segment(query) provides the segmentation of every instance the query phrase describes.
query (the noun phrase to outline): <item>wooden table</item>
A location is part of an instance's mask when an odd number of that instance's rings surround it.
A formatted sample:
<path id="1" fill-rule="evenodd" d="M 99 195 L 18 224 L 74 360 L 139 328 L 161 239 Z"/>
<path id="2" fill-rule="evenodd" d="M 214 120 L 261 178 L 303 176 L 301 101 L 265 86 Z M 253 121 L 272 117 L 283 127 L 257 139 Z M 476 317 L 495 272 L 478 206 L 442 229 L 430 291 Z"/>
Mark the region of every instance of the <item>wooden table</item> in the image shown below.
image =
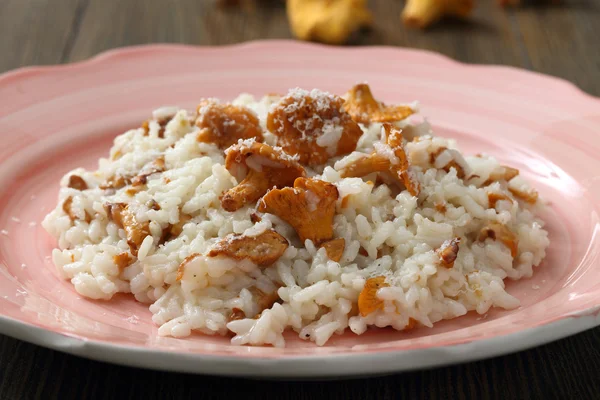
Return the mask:
<path id="1" fill-rule="evenodd" d="M 298 399 L 479 398 L 598 398 L 600 394 L 600 327 L 551 344 L 512 355 L 464 365 L 376 378 L 322 382 L 270 382 L 198 376 L 148 371 L 111 365 L 62 354 L 0 335 L 0 399 L 42 398 L 49 399 L 115 398 L 118 392 L 132 398 L 193 398 L 197 400 L 243 395 L 245 399 Z M 0 72 L 31 64 L 54 64 L 85 59 L 104 50 L 120 46 L 157 42 L 171 42 L 204 45 L 215 45 L 267 38 L 290 38 L 284 8 L 276 6 L 259 8 L 251 12 L 218 10 L 209 0 L 0 0 Z M 568 79 L 591 94 L 600 95 L 600 48 L 598 44 L 600 0 L 566 0 L 562 5 L 526 7 L 516 10 L 502 10 L 491 0 L 481 1 L 471 22 L 445 22 L 425 33 L 405 29 L 398 21 L 403 2 L 395 0 L 371 0 L 377 23 L 374 29 L 359 36 L 355 45 L 379 44 L 414 47 L 437 51 L 464 62 L 506 64 L 534 70 Z"/>

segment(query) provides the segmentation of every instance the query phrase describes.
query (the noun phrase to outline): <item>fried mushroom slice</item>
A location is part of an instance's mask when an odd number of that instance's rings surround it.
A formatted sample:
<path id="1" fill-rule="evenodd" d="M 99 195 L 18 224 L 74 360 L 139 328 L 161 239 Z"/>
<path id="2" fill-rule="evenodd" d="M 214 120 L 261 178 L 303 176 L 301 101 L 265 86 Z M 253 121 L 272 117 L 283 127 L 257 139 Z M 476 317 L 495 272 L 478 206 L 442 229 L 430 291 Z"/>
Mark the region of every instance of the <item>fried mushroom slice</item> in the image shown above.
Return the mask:
<path id="1" fill-rule="evenodd" d="M 183 260 L 180 264 L 177 270 L 176 281 L 180 281 L 184 278 L 185 269 L 187 265 L 195 261 L 198 258 L 203 256 L 199 253 L 192 253 Z"/>
<path id="2" fill-rule="evenodd" d="M 361 316 L 365 317 L 378 310 L 383 309 L 384 301 L 378 298 L 377 295 L 378 290 L 383 287 L 389 287 L 389 284 L 385 282 L 385 276 L 379 276 L 367 279 L 363 288 L 358 297 L 358 308 Z"/>
<path id="3" fill-rule="evenodd" d="M 237 260 L 242 260 L 247 259 L 260 266 L 265 267 L 270 265 L 277 261 L 283 254 L 289 245 L 287 240 L 278 233 L 273 230 L 268 230 L 259 235 L 252 237 L 240 235 L 229 235 L 215 244 L 208 253 L 208 257 L 225 256 Z"/>
<path id="4" fill-rule="evenodd" d="M 134 260 L 127 252 L 123 252 L 113 256 L 113 261 L 115 265 L 119 268 L 119 271 L 123 271 L 123 270 L 134 262 Z"/>
<path id="5" fill-rule="evenodd" d="M 500 182 L 504 181 L 508 183 L 508 189 L 516 198 L 524 201 L 530 204 L 534 204 L 537 202 L 539 195 L 537 191 L 529 186 L 521 177 L 518 169 L 512 167 L 500 165 L 493 170 L 489 175 L 488 179 L 481 186 L 487 186 L 495 182 Z"/>
<path id="6" fill-rule="evenodd" d="M 458 237 L 452 239 L 444 241 L 440 247 L 436 251 L 436 252 L 440 259 L 440 265 L 448 269 L 453 267 L 456 259 L 458 255 L 460 241 L 462 240 Z"/>
<path id="7" fill-rule="evenodd" d="M 506 226 L 496 222 L 493 222 L 483 227 L 478 236 L 478 240 L 483 243 L 487 238 L 499 241 L 505 245 L 511 251 L 511 255 L 513 258 L 517 255 L 518 249 L 518 240 L 515 234 L 508 228 Z"/>
<path id="8" fill-rule="evenodd" d="M 488 198 L 489 207 L 491 208 L 495 208 L 498 201 L 507 201 L 511 203 L 514 201 L 508 196 L 502 193 L 491 192 L 487 194 Z"/>
<path id="9" fill-rule="evenodd" d="M 203 100 L 197 108 L 197 112 L 198 116 L 195 123 L 200 130 L 197 139 L 199 142 L 216 144 L 219 148 L 224 149 L 229 147 L 237 143 L 239 139 L 254 139 L 260 143 L 263 139 L 262 130 L 257 116 L 248 108 L 241 106 L 237 106 L 230 104 L 221 104 L 214 100 Z"/>
<path id="10" fill-rule="evenodd" d="M 527 182 L 520 176 L 516 176 L 508 182 L 508 189 L 513 196 L 518 199 L 526 202 L 533 205 L 537 202 L 539 196 L 537 191 L 529 186 Z"/>
<path id="11" fill-rule="evenodd" d="M 441 146 L 429 154 L 430 158 L 430 162 L 433 167 L 437 169 L 441 169 L 449 173 L 451 168 L 456 169 L 456 174 L 458 178 L 463 179 L 471 177 L 471 170 L 468 164 L 457 150 Z"/>
<path id="12" fill-rule="evenodd" d="M 535 189 L 531 188 L 526 189 L 528 190 L 523 190 L 519 188 L 511 187 L 507 189 L 516 197 L 530 204 L 534 204 L 537 202 L 539 195 L 538 193 Z"/>
<path id="13" fill-rule="evenodd" d="M 227 320 L 229 322 L 239 320 L 246 318 L 245 314 L 243 310 L 239 308 L 232 308 L 231 312 Z"/>
<path id="14" fill-rule="evenodd" d="M 344 110 L 350 114 L 353 120 L 360 123 L 367 124 L 373 122 L 393 122 L 402 120 L 415 113 L 409 106 L 387 106 L 383 103 L 375 99 L 368 84 L 363 83 L 353 86 L 346 95 L 346 100 L 344 104 Z"/>
<path id="15" fill-rule="evenodd" d="M 359 139 L 363 132 L 358 125 L 343 108 L 344 101 L 340 97 L 314 89 L 311 92 L 297 88 L 292 90 L 276 104 L 273 107 L 267 117 L 267 129 L 276 136 L 278 144 L 289 154 L 298 154 L 300 163 L 312 166 L 324 164 L 329 158 L 347 154 L 355 150 Z"/>
<path id="16" fill-rule="evenodd" d="M 139 171 L 138 175 L 134 177 L 131 181 L 131 185 L 135 187 L 145 185 L 147 182 L 147 178 L 151 175 L 165 171 L 165 161 L 164 156 L 159 156 L 153 161 L 147 164 Z"/>
<path id="17" fill-rule="evenodd" d="M 373 18 L 367 7 L 366 0 L 287 0 L 287 12 L 291 30 L 298 39 L 323 42 L 330 44 L 342 44 L 348 40 L 351 34 L 363 27 L 370 26 Z"/>
<path id="18" fill-rule="evenodd" d="M 69 196 L 64 201 L 62 205 L 62 209 L 72 222 L 74 222 L 77 220 L 82 220 L 86 222 L 89 223 L 91 222 L 92 218 L 89 213 L 85 210 L 84 218 L 82 219 L 81 216 L 76 214 L 72 209 L 73 197 Z"/>
<path id="19" fill-rule="evenodd" d="M 345 239 L 341 238 L 333 239 L 323 243 L 321 247 L 325 248 L 328 258 L 335 262 L 339 262 L 342 258 L 345 247 Z"/>
<path id="20" fill-rule="evenodd" d="M 420 189 L 420 185 L 414 176 L 410 166 L 408 157 L 403 142 L 402 131 L 394 127 L 390 124 L 384 122 L 383 127 L 385 132 L 387 145 L 391 148 L 398 162 L 399 163 L 392 162 L 392 169 L 402 181 L 409 192 L 413 196 L 418 196 Z"/>
<path id="21" fill-rule="evenodd" d="M 343 178 L 352 177 L 363 177 L 376 172 L 386 172 L 390 170 L 391 166 L 390 160 L 386 157 L 374 151 L 372 154 L 366 155 L 344 166 L 341 171 L 341 175 Z"/>
<path id="22" fill-rule="evenodd" d="M 148 136 L 150 131 L 150 123 L 154 120 L 159 126 L 158 137 L 162 139 L 165 133 L 167 124 L 171 121 L 176 114 L 178 109 L 171 107 L 163 107 L 153 112 L 153 119 L 145 121 L 141 126 L 144 131 L 144 136 Z M 119 158 L 118 156 L 114 159 Z"/>
<path id="23" fill-rule="evenodd" d="M 258 288 L 254 286 L 248 289 L 253 296 L 254 300 L 258 306 L 259 312 L 254 318 L 259 318 L 261 314 L 264 310 L 272 308 L 274 304 L 281 301 L 277 289 L 270 293 L 266 293 Z"/>
<path id="24" fill-rule="evenodd" d="M 519 175 L 519 170 L 508 166 L 501 166 L 503 165 L 497 167 L 490 173 L 488 179 L 483 183 L 483 187 L 499 181 L 505 181 L 507 182 Z"/>
<path id="25" fill-rule="evenodd" d="M 162 231 L 161 237 L 157 245 L 161 245 L 169 241 L 177 238 L 183 231 L 183 227 L 192 219 L 192 215 L 180 213 L 179 220 L 176 224 L 168 224 Z"/>
<path id="26" fill-rule="evenodd" d="M 75 189 L 81 191 L 88 189 L 88 185 L 87 184 L 83 178 L 77 175 L 70 175 L 67 187 Z"/>
<path id="27" fill-rule="evenodd" d="M 169 227 L 169 231 L 168 232 L 170 237 L 173 238 L 177 237 L 182 233 L 184 225 L 189 222 L 192 218 L 192 216 L 187 214 L 180 214 L 179 221 Z"/>
<path id="28" fill-rule="evenodd" d="M 384 123 L 382 128 L 386 138 L 386 145 L 376 146 L 375 150 L 369 155 L 364 156 L 345 166 L 340 171 L 343 178 L 350 177 L 363 177 L 371 173 L 378 172 L 390 172 L 398 182 L 402 183 L 412 196 L 418 196 L 420 192 L 420 185 L 411 169 L 404 145 L 401 131 L 390 124 Z"/>
<path id="29" fill-rule="evenodd" d="M 142 223 L 138 222 L 133 211 L 129 207 L 129 205 L 122 203 L 109 203 L 104 205 L 108 218 L 125 231 L 128 244 L 132 255 L 137 257 L 138 251 L 144 239 L 150 235 L 149 222 L 147 221 Z"/>
<path id="30" fill-rule="evenodd" d="M 221 206 L 227 211 L 233 212 L 241 208 L 245 205 L 256 201 L 270 189 L 274 187 L 278 188 L 292 185 L 296 178 L 305 176 L 305 170 L 294 158 L 285 153 L 282 149 L 272 147 L 266 144 L 256 142 L 252 140 L 246 140 L 232 146 L 226 150 L 225 166 L 240 184 L 225 192 L 221 200 Z"/>
<path id="31" fill-rule="evenodd" d="M 109 177 L 105 182 L 99 185 L 99 188 L 105 190 L 117 190 L 123 188 L 131 183 L 131 178 L 120 175 L 114 175 Z"/>
<path id="32" fill-rule="evenodd" d="M 258 203 L 258 211 L 273 214 L 290 224 L 296 231 L 303 244 L 308 238 L 318 245 L 333 238 L 333 220 L 335 212 L 335 204 L 339 195 L 336 185 L 315 179 L 296 178 L 293 188 L 288 187 L 269 191 Z"/>

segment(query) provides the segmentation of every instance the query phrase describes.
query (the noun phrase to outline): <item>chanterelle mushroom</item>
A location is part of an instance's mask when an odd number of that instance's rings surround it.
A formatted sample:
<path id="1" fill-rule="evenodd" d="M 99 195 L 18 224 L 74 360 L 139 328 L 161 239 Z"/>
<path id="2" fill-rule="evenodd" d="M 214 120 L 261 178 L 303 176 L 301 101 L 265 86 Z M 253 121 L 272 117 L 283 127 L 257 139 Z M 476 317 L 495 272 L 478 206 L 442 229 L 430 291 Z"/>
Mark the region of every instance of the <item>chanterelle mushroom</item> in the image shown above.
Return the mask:
<path id="1" fill-rule="evenodd" d="M 342 258 L 345 247 L 345 239 L 341 238 L 333 239 L 323 243 L 321 247 L 325 248 L 328 258 L 335 262 L 339 262 Z"/>
<path id="2" fill-rule="evenodd" d="M 225 193 L 221 200 L 222 208 L 228 211 L 235 211 L 247 204 L 255 202 L 271 188 L 278 187 L 291 186 L 296 178 L 305 176 L 305 170 L 294 158 L 285 153 L 282 149 L 272 147 L 266 144 L 256 142 L 252 140 L 245 140 L 227 149 L 225 164 L 230 173 L 238 180 L 239 184 Z"/>
<path id="3" fill-rule="evenodd" d="M 346 95 L 346 100 L 344 104 L 344 108 L 351 116 L 355 121 L 366 124 L 372 122 L 392 122 L 402 120 L 415 113 L 409 106 L 387 106 L 383 103 L 376 100 L 373 96 L 369 85 L 363 83 L 355 85 Z"/>
<path id="4" fill-rule="evenodd" d="M 518 250 L 518 239 L 514 233 L 508 228 L 506 226 L 496 222 L 492 222 L 485 226 L 480 232 L 478 238 L 479 241 L 483 242 L 488 238 L 499 241 L 509 248 L 511 252 L 511 256 L 514 258 L 517 254 Z"/>
<path id="5" fill-rule="evenodd" d="M 371 155 L 366 155 L 345 166 L 341 172 L 343 177 L 362 177 L 374 172 L 389 172 L 401 182 L 402 182 L 411 195 L 418 196 L 420 189 L 419 183 L 414 176 L 410 168 L 408 157 L 404 148 L 402 132 L 388 123 L 384 123 L 382 129 L 386 136 L 386 145 L 377 146 Z"/>
<path id="6" fill-rule="evenodd" d="M 507 201 L 511 203 L 514 201 L 511 198 L 506 195 L 502 193 L 496 193 L 492 192 L 487 194 L 488 198 L 489 206 L 491 208 L 495 208 L 498 201 Z"/>
<path id="7" fill-rule="evenodd" d="M 333 238 L 333 220 L 335 212 L 335 203 L 339 195 L 338 191 L 335 185 L 316 179 L 296 178 L 293 188 L 289 187 L 271 190 L 258 202 L 258 211 L 276 215 L 291 225 L 296 231 L 303 243 L 308 238 L 318 245 Z"/>
<path id="8" fill-rule="evenodd" d="M 430 162 L 433 167 L 449 172 L 451 168 L 455 169 L 457 177 L 461 179 L 468 178 L 471 176 L 471 170 L 468 164 L 456 149 L 448 149 L 448 148 L 441 146 L 429 154 L 430 158 Z"/>
<path id="9" fill-rule="evenodd" d="M 196 126 L 201 128 L 197 138 L 199 142 L 212 143 L 223 149 L 237 143 L 239 139 L 248 139 L 252 138 L 260 142 L 263 138 L 259 120 L 253 112 L 245 107 L 228 104 L 221 104 L 212 100 L 203 100 L 199 105 L 197 109 L 198 116 L 196 120 Z"/>
<path id="10" fill-rule="evenodd" d="M 164 156 L 160 156 L 153 161 L 149 163 L 147 163 L 131 181 L 132 186 L 139 186 L 147 184 L 147 178 L 151 175 L 165 171 L 165 163 Z"/>
<path id="11" fill-rule="evenodd" d="M 508 166 L 498 166 L 490 173 L 488 178 L 483 184 L 484 186 L 499 181 L 509 181 L 519 175 L 519 170 Z"/>
<path id="12" fill-rule="evenodd" d="M 379 290 L 384 287 L 390 287 L 386 280 L 385 276 L 378 276 L 367 279 L 363 288 L 358 297 L 358 308 L 361 316 L 365 317 L 370 314 L 378 310 L 383 309 L 384 305 L 384 301 L 378 298 L 377 294 Z"/>
<path id="13" fill-rule="evenodd" d="M 176 111 L 170 107 L 165 107 L 155 111 L 152 120 L 147 120 L 142 124 L 142 128 L 144 131 L 144 136 L 148 136 L 150 132 L 150 124 L 153 120 L 158 124 L 159 128 L 158 133 L 158 138 L 164 138 L 165 133 L 167 124 L 172 120 L 176 113 Z M 115 159 L 120 157 L 120 152 L 117 152 Z"/>
<path id="14" fill-rule="evenodd" d="M 372 22 L 372 16 L 367 7 L 366 0 L 287 0 L 287 9 L 288 17 L 292 31 L 298 39 L 319 41 L 331 44 L 341 44 L 347 41 L 352 33 L 363 27 L 369 26 Z"/>
<path id="15" fill-rule="evenodd" d="M 278 233 L 272 230 L 268 230 L 259 235 L 252 237 L 240 235 L 231 235 L 223 239 L 214 245 L 207 255 L 210 257 L 215 257 L 221 255 L 238 260 L 248 259 L 258 266 L 269 266 L 279 259 L 283 254 L 289 245 L 287 240 Z"/>
<path id="16" fill-rule="evenodd" d="M 115 222 L 117 226 L 124 229 L 126 234 L 128 244 L 132 255 L 137 256 L 140 247 L 143 241 L 150 233 L 148 221 L 142 223 L 138 222 L 133 211 L 130 210 L 128 205 L 123 203 L 111 203 L 104 205 L 109 219 Z"/>
<path id="17" fill-rule="evenodd" d="M 474 4 L 474 0 L 407 0 L 405 7 L 402 13 L 402 19 L 405 25 L 415 28 L 425 28 L 445 16 L 451 16 L 465 18 L 471 14 Z"/>
<path id="18" fill-rule="evenodd" d="M 527 203 L 534 204 L 537 202 L 539 196 L 537 191 L 536 190 L 532 188 L 528 188 L 525 190 L 518 188 L 512 187 L 508 187 L 509 191 L 516 197 L 527 202 Z"/>
<path id="19" fill-rule="evenodd" d="M 273 107 L 267 118 L 267 128 L 277 137 L 278 143 L 288 154 L 298 154 L 301 163 L 313 166 L 325 163 L 329 158 L 347 154 L 355 150 L 358 141 L 363 132 L 358 125 L 343 108 L 344 100 L 337 96 L 317 90 L 308 91 L 300 89 L 293 89 Z"/>
<path id="20" fill-rule="evenodd" d="M 84 179 L 77 175 L 70 175 L 68 183 L 68 187 L 71 188 L 82 191 L 88 189 L 88 185 Z"/>
<path id="21" fill-rule="evenodd" d="M 517 198 L 531 204 L 535 204 L 537 201 L 539 196 L 536 190 L 528 186 L 524 180 L 520 177 L 518 169 L 507 166 L 499 165 L 489 175 L 488 179 L 482 185 L 489 185 L 495 182 L 504 181 L 508 182 L 508 190 Z M 492 204 L 491 199 L 489 204 Z"/>
<path id="22" fill-rule="evenodd" d="M 458 237 L 452 239 L 444 241 L 442 244 L 436 251 L 436 252 L 440 259 L 440 265 L 446 268 L 452 268 L 456 259 L 458 255 L 460 241 L 462 240 Z"/>
<path id="23" fill-rule="evenodd" d="M 81 220 L 83 220 L 88 223 L 90 223 L 92 218 L 88 212 L 86 210 L 84 213 L 84 218 L 82 219 L 82 216 L 77 213 L 75 213 L 72 209 L 73 197 L 70 196 L 65 199 L 62 206 L 62 209 L 69 217 L 71 221 Z"/>

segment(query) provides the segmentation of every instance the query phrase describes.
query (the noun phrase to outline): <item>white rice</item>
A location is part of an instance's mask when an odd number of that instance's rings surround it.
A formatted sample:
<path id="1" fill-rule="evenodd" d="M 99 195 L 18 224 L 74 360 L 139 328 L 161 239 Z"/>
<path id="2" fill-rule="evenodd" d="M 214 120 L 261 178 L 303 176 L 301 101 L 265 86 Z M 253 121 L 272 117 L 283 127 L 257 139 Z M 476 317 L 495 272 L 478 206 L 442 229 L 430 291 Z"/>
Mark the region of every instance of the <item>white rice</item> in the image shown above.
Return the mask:
<path id="1" fill-rule="evenodd" d="M 453 140 L 432 136 L 428 123 L 413 125 L 401 121 L 407 138 L 422 136 L 419 141 L 407 142 L 406 149 L 421 190 L 418 200 L 405 190 L 398 193 L 385 184 L 377 186 L 365 178 L 341 178 L 339 171 L 344 165 L 375 150 L 395 157 L 381 141 L 381 124 L 366 126 L 357 151 L 343 158 L 333 159 L 317 178 L 336 184 L 340 194 L 334 221 L 335 237 L 345 239 L 345 248 L 340 263 L 332 261 L 309 240 L 301 244 L 293 228 L 274 215 L 264 214 L 261 222 L 253 223 L 254 204 L 231 213 L 221 209 L 219 196 L 238 183 L 224 166 L 224 152 L 213 145 L 196 142 L 197 131 L 185 110 L 169 107 L 154 111 L 155 120 L 175 114 L 160 138 L 158 121 L 151 121 L 147 137 L 142 128 L 130 130 L 115 139 L 110 159 L 100 159 L 97 172 L 78 169 L 67 174 L 61 182 L 58 206 L 43 220 L 43 226 L 59 242 L 51 257 L 61 274 L 73 284 L 76 291 L 87 298 L 108 300 L 118 292 L 131 293 L 140 302 L 148 303 L 160 335 L 186 337 L 193 331 L 223 335 L 233 331 L 232 344 L 285 346 L 283 331 L 292 329 L 302 338 L 323 346 L 333 334 L 341 334 L 348 328 L 359 336 L 371 326 L 404 329 L 413 321 L 428 328 L 440 320 L 458 317 L 472 311 L 485 315 L 491 307 L 517 308 L 520 301 L 505 291 L 504 278 L 517 279 L 531 276 L 544 257 L 549 242 L 541 220 L 534 215 L 537 208 L 522 201 L 498 201 L 495 209 L 489 206 L 487 194 L 492 190 L 515 200 L 505 183 L 480 186 L 499 163 L 491 157 L 462 157 Z M 176 280 L 178 267 L 191 253 L 205 254 L 218 239 L 233 233 L 256 236 L 271 228 L 287 238 L 290 245 L 278 262 L 264 269 L 246 261 L 200 256 L 188 264 L 180 281 Z M 108 220 L 104 203 L 129 203 L 139 221 L 150 221 L 150 234 L 143 241 L 132 264 L 121 270 L 115 263 L 114 256 L 130 251 L 124 230 Z M 130 197 L 124 187 L 109 195 L 98 186 L 115 174 L 134 174 L 151 161 L 163 154 L 167 170 L 149 176 L 143 190 Z M 363 317 L 356 312 L 356 302 L 368 278 L 385 275 L 388 285 L 376 292 L 384 307 Z M 481 243 L 476 237 L 483 226 L 494 221 L 506 225 L 518 238 L 518 250 L 515 258 L 502 242 L 488 239 Z M 441 267 L 435 251 L 445 240 L 461 237 L 459 254 L 452 268 Z M 436 160 L 439 168 L 453 160 L 465 170 L 478 176 L 470 186 L 457 176 L 457 171 L 431 168 L 428 154 L 441 146 L 448 148 Z M 265 129 L 266 114 L 277 97 L 270 96 L 256 102 L 251 95 L 242 95 L 233 103 L 253 109 Z M 179 222 L 181 213 L 192 215 L 178 236 L 158 246 L 163 227 Z M 267 294 L 276 291 L 282 303 L 262 311 L 253 287 Z M 334 152 L 341 133 L 334 127 L 316 142 Z M 90 189 L 81 191 L 67 187 L 68 177 L 74 173 L 83 178 Z M 259 317 L 230 321 L 229 317 L 234 308 Z M 61 206 L 68 197 L 72 198 L 71 211 L 82 218 L 72 221 Z M 520 176 L 510 185 L 526 192 L 530 188 Z M 151 199 L 160 205 L 159 211 L 146 206 Z M 265 133 L 266 143 L 275 144 L 273 135 Z M 447 209 L 442 213 L 435 207 L 441 203 Z"/>

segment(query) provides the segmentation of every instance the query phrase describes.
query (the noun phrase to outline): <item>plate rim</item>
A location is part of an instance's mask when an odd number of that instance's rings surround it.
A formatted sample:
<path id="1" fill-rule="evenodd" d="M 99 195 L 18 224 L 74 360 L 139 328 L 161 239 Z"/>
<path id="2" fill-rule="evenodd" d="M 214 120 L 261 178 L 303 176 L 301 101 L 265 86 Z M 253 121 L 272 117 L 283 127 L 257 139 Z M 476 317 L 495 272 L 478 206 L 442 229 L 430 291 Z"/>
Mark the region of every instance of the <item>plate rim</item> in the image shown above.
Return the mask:
<path id="1" fill-rule="evenodd" d="M 441 53 L 423 49 L 385 45 L 363 46 L 335 46 L 318 43 L 303 42 L 289 39 L 262 39 L 222 45 L 197 45 L 161 42 L 118 47 L 105 50 L 85 59 L 61 64 L 33 65 L 16 68 L 0 73 L 0 84 L 4 84 L 7 80 L 20 78 L 25 75 L 32 75 L 79 68 L 110 61 L 116 58 L 121 58 L 138 53 L 165 51 L 185 51 L 189 52 L 208 51 L 218 52 L 239 49 L 249 49 L 273 46 L 294 46 L 299 48 L 318 49 L 327 49 L 335 51 L 362 52 L 391 51 L 417 54 L 449 64 L 457 65 L 463 68 L 471 68 L 503 71 L 518 75 L 528 75 L 532 78 L 541 79 L 571 90 L 589 101 L 596 102 L 600 105 L 600 98 L 586 92 L 573 83 L 563 78 L 523 68 L 507 65 L 463 62 Z"/>
<path id="2" fill-rule="evenodd" d="M 307 379 L 361 377 L 410 371 L 477 361 L 497 356 L 511 354 L 550 343 L 600 325 L 600 304 L 582 313 L 575 313 L 549 323 L 507 334 L 460 344 L 416 349 L 354 354 L 343 354 L 292 356 L 279 358 L 259 357 L 252 358 L 161 350 L 136 346 L 127 346 L 95 340 L 84 339 L 49 330 L 0 315 L 0 333 L 21 340 L 57 351 L 98 361 L 107 362 L 124 366 L 164 371 L 221 376 L 277 379 L 286 378 Z M 369 366 L 370 370 L 366 373 L 357 367 Z"/>
<path id="3" fill-rule="evenodd" d="M 84 338 L 50 330 L 0 314 L 0 333 L 38 345 L 82 357 L 129 366 L 162 370 L 231 376 L 286 378 L 315 378 L 365 375 L 359 366 L 368 365 L 372 367 L 368 374 L 390 373 L 479 360 L 495 356 L 512 353 L 548 343 L 600 325 L 600 304 L 565 315 L 553 321 L 507 334 L 458 344 L 406 350 L 376 351 L 357 354 L 291 355 L 276 358 L 265 356 L 242 357 L 199 353 L 186 353 L 132 345 L 115 344 L 106 341 Z M 387 46 L 351 47 L 338 47 L 277 39 L 279 40 L 259 40 L 221 46 L 198 46 L 179 44 L 148 44 L 110 49 L 85 60 L 61 65 L 29 66 L 8 71 L 0 74 L 0 85 L 10 84 L 13 80 L 27 79 L 32 76 L 85 68 L 142 53 L 181 52 L 221 52 L 277 46 L 293 46 L 310 50 L 324 48 L 344 52 L 376 52 L 381 51 L 416 54 L 439 63 L 451 64 L 455 67 L 485 69 L 489 75 L 501 71 L 531 79 L 545 80 L 545 85 L 560 86 L 583 101 L 600 105 L 600 99 L 583 91 L 573 83 L 560 78 L 511 66 L 463 63 L 441 54 L 425 50 Z M 318 365 L 328 365 L 319 369 Z M 336 365 L 338 369 L 328 368 Z"/>

